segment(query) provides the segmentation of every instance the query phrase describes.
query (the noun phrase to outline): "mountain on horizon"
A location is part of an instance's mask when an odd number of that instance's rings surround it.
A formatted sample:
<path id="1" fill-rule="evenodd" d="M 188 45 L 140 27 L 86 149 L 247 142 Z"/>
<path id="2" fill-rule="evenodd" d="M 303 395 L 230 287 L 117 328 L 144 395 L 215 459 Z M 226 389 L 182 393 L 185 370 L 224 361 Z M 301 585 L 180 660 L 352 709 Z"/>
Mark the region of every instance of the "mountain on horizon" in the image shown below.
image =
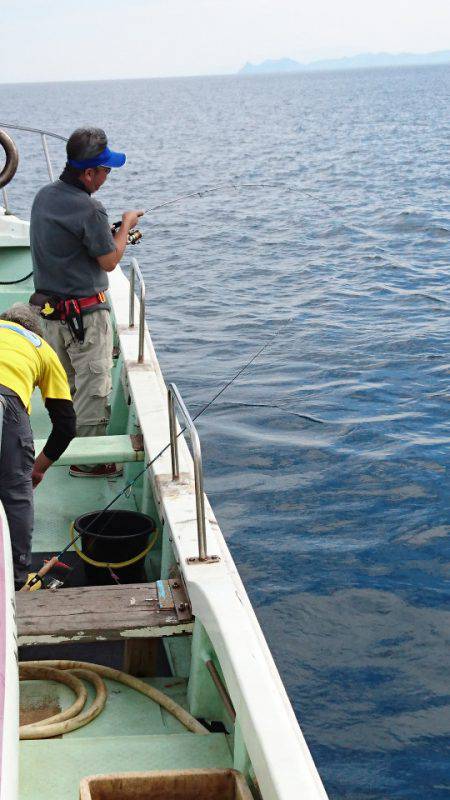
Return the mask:
<path id="1" fill-rule="evenodd" d="M 276 60 L 268 59 L 259 64 L 252 64 L 248 62 L 239 70 L 237 74 L 251 74 L 332 70 L 357 69 L 376 67 L 434 65 L 450 63 L 450 50 L 423 54 L 403 53 L 398 54 L 382 53 L 366 53 L 335 59 L 325 59 L 304 63 L 299 62 L 289 58 L 284 58 Z"/>

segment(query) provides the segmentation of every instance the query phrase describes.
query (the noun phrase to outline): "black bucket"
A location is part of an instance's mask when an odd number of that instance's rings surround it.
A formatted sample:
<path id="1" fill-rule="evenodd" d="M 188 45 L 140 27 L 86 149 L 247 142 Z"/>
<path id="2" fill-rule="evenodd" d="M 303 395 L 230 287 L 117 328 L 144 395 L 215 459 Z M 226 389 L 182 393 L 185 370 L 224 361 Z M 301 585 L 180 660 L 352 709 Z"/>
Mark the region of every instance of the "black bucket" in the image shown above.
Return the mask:
<path id="1" fill-rule="evenodd" d="M 82 515 L 74 521 L 74 530 L 81 535 L 81 550 L 88 558 L 98 562 L 107 562 L 120 583 L 133 583 L 146 582 L 147 578 L 145 571 L 145 554 L 133 563 L 123 567 L 117 567 L 113 565 L 132 559 L 145 551 L 156 526 L 152 518 L 142 513 L 124 510 L 111 510 L 103 512 L 97 511 Z M 84 566 L 87 583 L 91 585 L 101 585 L 114 584 L 115 581 L 109 568 L 95 566 L 85 561 Z"/>

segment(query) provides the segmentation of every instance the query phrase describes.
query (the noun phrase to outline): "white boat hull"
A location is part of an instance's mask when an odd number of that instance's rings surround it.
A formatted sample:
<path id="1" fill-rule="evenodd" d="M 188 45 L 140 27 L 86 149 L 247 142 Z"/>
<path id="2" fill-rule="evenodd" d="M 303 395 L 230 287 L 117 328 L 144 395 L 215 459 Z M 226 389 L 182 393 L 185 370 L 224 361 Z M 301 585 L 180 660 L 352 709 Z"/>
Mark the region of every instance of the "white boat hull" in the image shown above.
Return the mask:
<path id="1" fill-rule="evenodd" d="M 17 647 L 15 617 L 15 599 L 11 549 L 8 525 L 3 507 L 0 502 L 0 750 L 1 754 L 0 771 L 0 800 L 17 800 L 18 794 L 19 692 Z"/>

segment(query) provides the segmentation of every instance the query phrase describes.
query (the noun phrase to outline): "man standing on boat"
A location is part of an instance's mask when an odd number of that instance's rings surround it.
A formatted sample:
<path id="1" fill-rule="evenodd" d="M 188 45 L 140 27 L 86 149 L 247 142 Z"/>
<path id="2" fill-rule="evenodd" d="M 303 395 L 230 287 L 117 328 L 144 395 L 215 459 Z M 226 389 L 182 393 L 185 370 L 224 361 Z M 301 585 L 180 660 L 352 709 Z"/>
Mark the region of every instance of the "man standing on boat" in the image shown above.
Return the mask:
<path id="1" fill-rule="evenodd" d="M 19 589 L 26 582 L 31 564 L 31 543 L 34 520 L 33 503 L 33 488 L 39 484 L 50 465 L 59 458 L 75 435 L 76 419 L 66 374 L 55 352 L 42 338 L 42 327 L 38 315 L 26 304 L 17 304 L 10 309 L 0 314 L 0 393 L 3 412 L 3 426 L 1 424 L 0 495 L 9 525 L 13 557 L 15 588 Z M 29 420 L 31 394 L 38 385 L 52 422 L 52 430 L 41 453 L 35 459 L 33 437 Z"/>
<path id="2" fill-rule="evenodd" d="M 96 436 L 105 434 L 109 416 L 113 338 L 109 304 L 105 293 L 108 288 L 108 273 L 115 269 L 124 254 L 130 230 L 135 226 L 143 211 L 125 211 L 119 229 L 113 235 L 104 206 L 91 196 L 101 188 L 112 168 L 123 167 L 126 155 L 108 149 L 106 133 L 99 128 L 79 128 L 73 132 L 67 143 L 67 163 L 59 180 L 42 188 L 36 195 L 31 212 L 30 240 L 36 291 L 30 301 L 40 306 L 45 322 L 45 337 L 57 353 L 67 373 L 76 411 L 78 436 Z M 100 464 L 92 466 L 71 466 L 70 475 L 82 477 L 114 477 L 122 471 L 116 464 Z"/>

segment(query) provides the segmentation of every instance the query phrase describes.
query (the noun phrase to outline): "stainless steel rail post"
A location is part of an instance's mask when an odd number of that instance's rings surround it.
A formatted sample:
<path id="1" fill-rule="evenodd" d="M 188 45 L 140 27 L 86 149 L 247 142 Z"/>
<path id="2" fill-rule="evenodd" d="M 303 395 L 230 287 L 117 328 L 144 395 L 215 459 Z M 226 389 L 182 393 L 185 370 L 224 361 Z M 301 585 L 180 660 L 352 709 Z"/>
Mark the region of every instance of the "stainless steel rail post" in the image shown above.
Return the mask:
<path id="1" fill-rule="evenodd" d="M 204 500 L 203 475 L 201 449 L 198 433 L 176 385 L 171 382 L 168 386 L 168 401 L 171 455 L 172 463 L 172 476 L 173 480 L 179 479 L 178 436 L 176 426 L 175 401 L 183 416 L 187 430 L 191 440 L 193 452 L 196 504 L 196 510 L 199 556 L 187 559 L 190 563 L 197 562 L 216 562 L 220 560 L 218 556 L 207 556 L 206 530 Z"/>
<path id="2" fill-rule="evenodd" d="M 145 283 L 136 258 L 131 259 L 129 310 L 129 328 L 134 327 L 135 285 L 135 276 L 137 275 L 140 287 L 140 304 L 139 327 L 139 338 L 138 363 L 143 363 L 144 359 L 144 345 L 145 323 Z"/>
<path id="3" fill-rule="evenodd" d="M 9 214 L 10 212 L 9 207 L 7 194 L 6 189 L 4 186 L 2 189 L 3 200 L 5 212 L 5 214 Z"/>
<path id="4" fill-rule="evenodd" d="M 52 167 L 45 133 L 41 132 L 41 136 L 42 144 L 47 165 L 47 168 L 50 179 L 53 183 L 54 179 L 54 176 Z"/>

